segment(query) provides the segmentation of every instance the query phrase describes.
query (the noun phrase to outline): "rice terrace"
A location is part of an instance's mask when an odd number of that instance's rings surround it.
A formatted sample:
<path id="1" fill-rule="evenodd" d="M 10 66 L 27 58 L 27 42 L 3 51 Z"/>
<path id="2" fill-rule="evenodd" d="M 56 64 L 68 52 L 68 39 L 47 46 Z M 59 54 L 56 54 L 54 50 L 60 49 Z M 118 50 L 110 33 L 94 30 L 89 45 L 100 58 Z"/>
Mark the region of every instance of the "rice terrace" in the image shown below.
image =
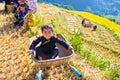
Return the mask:
<path id="1" fill-rule="evenodd" d="M 89 12 L 78 11 L 72 10 L 68 10 L 54 6 L 55 5 L 44 3 L 37 3 L 38 8 L 36 13 L 35 14 L 35 25 L 34 27 L 30 27 L 30 30 L 26 31 L 24 31 L 24 26 L 18 29 L 14 28 L 15 17 L 13 13 L 9 12 L 8 14 L 4 13 L 4 4 L 0 2 L 0 80 L 37 80 L 38 74 L 39 71 L 42 70 L 42 75 L 41 73 L 42 80 L 120 80 L 120 24 L 117 24 L 101 16 L 99 16 Z M 50 61 L 41 63 L 39 61 L 37 62 L 32 59 L 30 53 L 29 54 L 30 39 L 34 36 L 40 35 L 41 33 L 41 26 L 46 23 L 51 23 L 53 26 L 55 35 L 56 34 L 61 34 L 66 40 L 73 47 L 74 53 L 73 55 L 69 57 L 69 59 L 65 58 L 64 60 L 58 61 L 54 61 L 54 59 Z M 79 78 L 71 68 L 68 64 L 68 62 L 82 73 L 82 78 Z M 86 21 L 90 22 L 92 26 L 88 27 L 83 27 L 81 23 L 82 21 L 85 17 Z M 68 56 L 69 52 L 66 51 L 66 55 Z M 93 28 L 94 25 L 98 26 L 96 27 L 98 28 Z M 63 48 L 60 50 L 64 52 Z"/>

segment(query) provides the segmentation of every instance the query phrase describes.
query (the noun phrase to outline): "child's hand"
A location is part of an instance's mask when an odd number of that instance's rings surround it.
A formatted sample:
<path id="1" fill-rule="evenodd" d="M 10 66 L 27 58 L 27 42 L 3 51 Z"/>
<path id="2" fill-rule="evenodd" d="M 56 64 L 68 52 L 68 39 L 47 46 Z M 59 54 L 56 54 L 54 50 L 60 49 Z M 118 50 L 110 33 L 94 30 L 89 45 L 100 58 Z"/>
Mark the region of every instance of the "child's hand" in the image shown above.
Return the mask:
<path id="1" fill-rule="evenodd" d="M 29 54 L 30 52 L 30 54 L 34 54 L 34 50 L 30 50 Z"/>
<path id="2" fill-rule="evenodd" d="M 71 46 L 69 46 L 69 50 L 73 50 L 73 47 Z"/>
<path id="3" fill-rule="evenodd" d="M 32 22 L 32 20 L 30 19 L 28 19 L 28 22 Z"/>

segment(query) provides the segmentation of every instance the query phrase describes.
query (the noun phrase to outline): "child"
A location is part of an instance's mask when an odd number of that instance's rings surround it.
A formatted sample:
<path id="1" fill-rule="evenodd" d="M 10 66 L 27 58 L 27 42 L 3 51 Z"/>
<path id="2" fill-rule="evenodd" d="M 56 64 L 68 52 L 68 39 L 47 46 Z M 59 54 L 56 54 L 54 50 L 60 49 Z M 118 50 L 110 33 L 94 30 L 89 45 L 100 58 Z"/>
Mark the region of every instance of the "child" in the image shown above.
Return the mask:
<path id="1" fill-rule="evenodd" d="M 15 13 L 18 7 L 19 7 L 19 3 L 18 0 L 13 0 L 12 3 L 13 1 L 14 11 L 13 13 Z"/>
<path id="2" fill-rule="evenodd" d="M 20 5 L 23 4 L 26 6 L 24 7 L 28 9 L 29 7 L 27 1 L 28 0 L 20 0 L 18 1 Z"/>
<path id="3" fill-rule="evenodd" d="M 10 5 L 12 1 L 13 0 L 4 0 L 5 2 L 5 12 L 8 13 L 8 10 L 7 5 Z"/>
<path id="4" fill-rule="evenodd" d="M 57 48 L 56 47 L 55 43 L 58 43 L 65 47 L 67 49 L 73 50 L 72 49 L 72 48 L 69 44 L 58 38 L 54 36 L 53 29 L 52 25 L 50 24 L 47 24 L 43 25 L 41 29 L 42 35 L 39 37 L 34 41 L 32 43 L 29 49 L 30 49 L 30 54 L 33 54 L 34 50 L 36 51 L 36 56 L 37 56 L 39 60 L 43 60 L 42 59 L 43 54 L 50 54 L 50 59 L 51 59 L 55 58 L 58 54 L 59 53 Z M 35 50 L 36 45 L 41 42 L 41 46 L 40 44 Z"/>
<path id="5" fill-rule="evenodd" d="M 30 27 L 34 26 L 34 20 L 35 22 L 33 11 L 32 9 L 28 9 L 28 12 L 24 19 L 24 25 L 22 26 L 26 27 L 25 29 L 26 31 L 27 26 Z"/>
<path id="6" fill-rule="evenodd" d="M 16 26 L 23 26 L 24 21 L 24 17 L 28 12 L 28 10 L 26 9 L 24 4 L 21 4 L 17 10 L 15 14 L 16 20 L 18 20 L 14 23 L 15 25 Z"/>

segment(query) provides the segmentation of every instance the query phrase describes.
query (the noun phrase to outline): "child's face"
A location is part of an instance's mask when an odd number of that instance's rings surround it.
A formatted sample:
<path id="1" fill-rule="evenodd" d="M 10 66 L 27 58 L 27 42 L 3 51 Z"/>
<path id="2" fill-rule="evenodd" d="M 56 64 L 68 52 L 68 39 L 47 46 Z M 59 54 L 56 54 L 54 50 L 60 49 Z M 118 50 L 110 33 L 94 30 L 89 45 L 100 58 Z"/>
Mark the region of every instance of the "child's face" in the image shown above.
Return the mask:
<path id="1" fill-rule="evenodd" d="M 28 13 L 31 14 L 34 12 L 32 10 L 28 10 Z"/>
<path id="2" fill-rule="evenodd" d="M 26 10 L 24 9 L 26 8 L 21 6 L 20 9 L 22 11 Z"/>
<path id="3" fill-rule="evenodd" d="M 42 33 L 44 37 L 48 40 L 49 39 L 53 36 L 53 31 L 50 29 L 43 29 L 43 32 Z"/>

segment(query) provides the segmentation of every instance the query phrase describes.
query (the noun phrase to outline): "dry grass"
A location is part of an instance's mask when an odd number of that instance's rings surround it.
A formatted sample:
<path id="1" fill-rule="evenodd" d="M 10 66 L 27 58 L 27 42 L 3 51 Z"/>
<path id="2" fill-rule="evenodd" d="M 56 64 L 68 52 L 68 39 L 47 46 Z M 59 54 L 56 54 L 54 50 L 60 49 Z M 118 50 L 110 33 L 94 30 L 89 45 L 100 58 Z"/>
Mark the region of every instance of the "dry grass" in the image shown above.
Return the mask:
<path id="1" fill-rule="evenodd" d="M 41 67 L 35 64 L 30 57 L 28 47 L 29 49 L 29 37 L 30 39 L 31 35 L 29 35 L 29 32 L 23 33 L 22 32 L 23 29 L 19 29 L 17 32 L 16 29 L 12 29 L 9 27 L 15 19 L 14 20 L 13 14 L 0 14 L 0 17 L 2 17 L 2 19 L 0 19 L 0 24 L 3 24 L 0 27 L 0 77 L 1 75 L 0 80 L 35 80 L 37 72 L 41 69 Z M 57 66 L 58 67 L 51 66 L 53 67 L 42 68 L 43 71 L 43 75 L 42 76 L 44 80 L 66 80 L 70 78 L 72 70 L 66 65 L 61 65 L 61 67 Z M 48 22 L 56 16 L 51 15 L 50 16 L 46 16 L 46 21 L 48 21 Z M 71 75 L 76 77 L 71 77 L 71 79 L 79 79 L 74 75 L 73 74 Z M 52 11 L 54 12 L 53 6 L 51 6 Z M 3 4 L 0 4 L 1 5 L 3 10 Z M 44 4 L 43 7 L 45 6 Z M 58 11 L 57 8 L 56 10 Z M 49 19 L 47 18 L 49 17 Z M 13 26 L 12 24 L 11 26 Z M 46 10 L 46 7 L 45 8 Z"/>
<path id="2" fill-rule="evenodd" d="M 60 66 L 54 66 L 42 68 L 32 61 L 30 57 L 28 48 L 30 44 L 29 43 L 29 38 L 32 36 L 28 33 L 30 32 L 22 33 L 22 29 L 20 29 L 17 31 L 14 29 L 10 29 L 9 26 L 14 20 L 13 15 L 11 14 L 2 14 L 0 13 L 0 52 L 0 80 L 35 80 L 36 76 L 36 75 L 41 68 L 43 71 L 43 72 L 42 76 L 44 80 L 79 80 L 78 78 L 73 72 L 67 64 L 63 65 L 62 63 Z M 80 26 L 79 21 L 79 17 L 81 21 L 81 17 L 75 16 L 77 15 L 72 15 L 63 11 L 63 10 L 58 8 L 51 5 L 42 4 L 38 4 L 39 8 L 37 14 L 44 18 L 46 24 L 51 22 L 51 18 L 53 20 L 55 20 L 56 24 L 60 30 L 58 31 L 64 32 L 64 34 L 65 35 L 67 35 L 67 33 L 65 33 L 66 30 L 62 30 L 61 31 L 62 23 L 63 22 L 59 23 L 60 16 L 59 16 L 61 13 L 65 16 L 63 16 L 66 21 L 66 25 L 68 25 L 70 31 L 72 32 L 74 27 L 79 28 Z M 81 70 L 85 77 L 87 77 L 88 80 L 96 80 L 98 75 L 99 76 L 100 76 L 98 80 L 100 80 L 104 78 L 104 75 L 100 73 L 102 72 L 90 65 L 89 64 L 86 60 L 81 58 L 82 57 L 76 57 L 72 60 L 77 61 L 73 63 L 75 63 L 79 70 Z M 4 8 L 3 4 L 0 4 L 1 8 L 2 6 L 1 10 Z M 37 27 L 39 31 L 40 28 L 41 27 Z"/>

